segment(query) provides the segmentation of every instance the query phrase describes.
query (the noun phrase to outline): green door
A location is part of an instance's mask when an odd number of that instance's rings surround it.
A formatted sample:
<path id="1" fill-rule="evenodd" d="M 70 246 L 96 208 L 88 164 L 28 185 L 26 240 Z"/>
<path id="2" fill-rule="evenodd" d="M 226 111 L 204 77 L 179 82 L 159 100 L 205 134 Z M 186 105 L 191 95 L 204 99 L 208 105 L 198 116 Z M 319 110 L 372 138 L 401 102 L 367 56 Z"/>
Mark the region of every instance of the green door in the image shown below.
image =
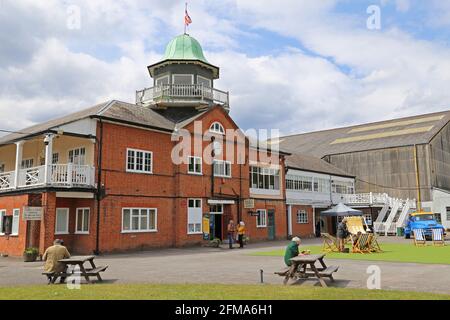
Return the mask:
<path id="1" fill-rule="evenodd" d="M 268 210 L 267 224 L 268 232 L 268 239 L 271 240 L 275 240 L 275 211 L 273 210 Z"/>

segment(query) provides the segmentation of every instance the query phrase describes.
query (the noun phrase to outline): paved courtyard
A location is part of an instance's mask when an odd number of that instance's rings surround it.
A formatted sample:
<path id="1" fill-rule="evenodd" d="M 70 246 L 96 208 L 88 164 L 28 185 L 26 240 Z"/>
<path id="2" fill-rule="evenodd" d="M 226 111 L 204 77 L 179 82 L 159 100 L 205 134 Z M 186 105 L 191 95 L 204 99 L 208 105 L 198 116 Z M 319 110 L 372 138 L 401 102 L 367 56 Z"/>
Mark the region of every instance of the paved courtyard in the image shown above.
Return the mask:
<path id="1" fill-rule="evenodd" d="M 282 278 L 273 273 L 283 268 L 283 257 L 272 257 L 252 256 L 251 252 L 280 249 L 285 247 L 286 241 L 253 244 L 244 249 L 208 248 L 167 249 L 125 254 L 106 255 L 96 258 L 96 265 L 108 264 L 110 268 L 102 275 L 106 283 L 212 283 L 235 284 L 255 284 L 260 283 L 260 270 L 264 270 L 264 284 L 282 284 Z M 335 274 L 336 282 L 330 286 L 357 288 L 366 288 L 368 275 L 366 271 L 369 266 L 376 265 L 381 268 L 381 283 L 382 289 L 429 292 L 450 294 L 450 265 L 438 265 L 424 264 L 325 259 L 328 265 L 339 265 L 341 269 Z M 45 284 L 46 280 L 41 274 L 43 262 L 25 263 L 19 258 L 0 258 L 0 286 L 40 284 Z M 298 283 L 298 285 L 318 285 L 315 280 L 309 280 Z M 319 244 L 318 239 L 304 241 L 304 245 Z"/>

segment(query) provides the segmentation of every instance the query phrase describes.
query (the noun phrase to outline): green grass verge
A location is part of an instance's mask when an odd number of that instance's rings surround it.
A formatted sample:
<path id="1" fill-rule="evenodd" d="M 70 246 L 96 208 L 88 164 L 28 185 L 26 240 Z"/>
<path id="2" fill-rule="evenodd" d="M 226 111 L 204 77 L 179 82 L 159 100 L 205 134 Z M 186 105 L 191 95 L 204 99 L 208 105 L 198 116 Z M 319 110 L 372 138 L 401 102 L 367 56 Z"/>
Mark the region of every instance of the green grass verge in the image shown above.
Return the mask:
<path id="1" fill-rule="evenodd" d="M 327 258 L 334 259 L 364 260 L 373 261 L 406 262 L 411 263 L 436 264 L 450 264 L 450 246 L 439 247 L 433 246 L 417 247 L 412 244 L 404 244 L 382 243 L 380 245 L 383 251 L 382 253 L 361 254 L 353 253 L 327 253 Z M 258 252 L 251 254 L 258 256 L 284 256 L 284 249 Z M 301 246 L 302 251 L 308 249 L 314 254 L 322 252 L 322 246 Z"/>
<path id="2" fill-rule="evenodd" d="M 450 295 L 435 294 L 414 292 L 372 290 L 341 288 L 330 288 L 270 285 L 233 285 L 211 284 L 180 285 L 160 284 L 96 284 L 94 285 L 82 285 L 80 290 L 69 290 L 63 285 L 41 286 L 5 287 L 0 288 L 0 300 L 94 300 L 98 299 L 107 300 L 132 299 L 145 300 L 241 300 L 245 299 L 256 300 L 334 300 L 340 299 L 345 300 L 438 300 L 450 300 Z"/>

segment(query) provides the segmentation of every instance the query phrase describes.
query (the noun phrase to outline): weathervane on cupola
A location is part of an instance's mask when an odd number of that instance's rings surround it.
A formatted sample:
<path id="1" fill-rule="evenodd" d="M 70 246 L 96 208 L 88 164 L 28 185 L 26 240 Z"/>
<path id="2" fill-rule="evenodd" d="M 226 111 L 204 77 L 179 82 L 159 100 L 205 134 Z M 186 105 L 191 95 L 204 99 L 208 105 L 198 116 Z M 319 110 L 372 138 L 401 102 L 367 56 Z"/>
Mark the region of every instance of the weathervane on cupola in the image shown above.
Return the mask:
<path id="1" fill-rule="evenodd" d="M 189 15 L 186 2 L 184 25 L 184 34 L 177 36 L 167 45 L 164 56 L 161 61 L 147 67 L 151 78 L 153 78 L 153 87 L 136 92 L 136 104 L 156 109 L 164 109 L 182 107 L 194 108 L 200 110 L 209 108 L 218 105 L 222 106 L 225 110 L 229 111 L 229 93 L 214 88 L 214 81 L 219 78 L 219 67 L 213 65 L 205 58 L 202 47 L 198 41 L 187 33 L 188 27 L 193 21 Z"/>

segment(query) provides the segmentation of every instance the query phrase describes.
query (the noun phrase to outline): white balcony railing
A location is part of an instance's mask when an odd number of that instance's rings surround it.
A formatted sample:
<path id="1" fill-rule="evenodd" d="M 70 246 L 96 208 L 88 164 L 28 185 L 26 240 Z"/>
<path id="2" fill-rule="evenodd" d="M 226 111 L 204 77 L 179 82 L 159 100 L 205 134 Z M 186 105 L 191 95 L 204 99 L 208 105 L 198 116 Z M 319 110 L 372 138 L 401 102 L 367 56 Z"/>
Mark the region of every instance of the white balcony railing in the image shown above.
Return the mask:
<path id="1" fill-rule="evenodd" d="M 193 101 L 197 100 L 211 102 L 225 107 L 229 107 L 229 93 L 213 88 L 202 85 L 195 84 L 189 85 L 162 85 L 145 89 L 136 92 L 136 104 L 143 105 L 161 102 Z"/>
<path id="2" fill-rule="evenodd" d="M 47 172 L 48 175 L 47 182 L 45 178 L 46 171 L 46 167 L 42 166 L 24 169 L 21 169 L 18 174 L 18 183 L 16 188 L 15 183 L 15 171 L 12 172 L 0 173 L 0 192 L 8 191 L 13 189 L 27 188 L 47 185 L 51 186 L 66 187 L 93 187 L 95 184 L 95 168 L 91 166 L 85 165 L 61 164 L 49 165 Z"/>
<path id="3" fill-rule="evenodd" d="M 9 190 L 14 188 L 14 186 L 15 172 L 13 171 L 11 172 L 0 173 L 0 190 Z"/>

